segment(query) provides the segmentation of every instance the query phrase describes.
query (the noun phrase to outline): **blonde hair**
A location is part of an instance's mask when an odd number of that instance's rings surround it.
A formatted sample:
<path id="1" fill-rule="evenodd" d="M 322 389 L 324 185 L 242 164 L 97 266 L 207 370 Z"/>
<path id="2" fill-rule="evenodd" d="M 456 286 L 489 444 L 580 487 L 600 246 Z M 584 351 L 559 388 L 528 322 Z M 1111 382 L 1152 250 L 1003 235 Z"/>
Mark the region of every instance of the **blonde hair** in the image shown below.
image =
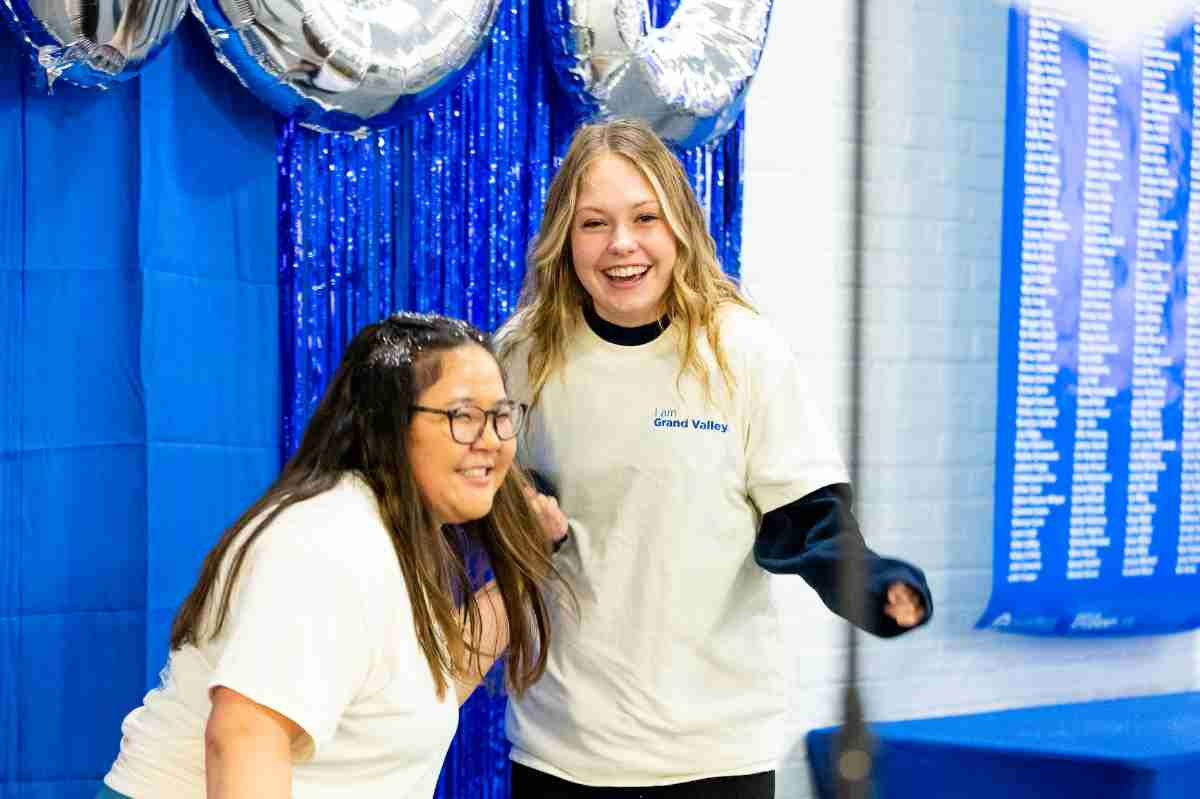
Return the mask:
<path id="1" fill-rule="evenodd" d="M 581 307 L 591 299 L 575 273 L 571 255 L 570 233 L 581 184 L 589 168 L 606 155 L 621 156 L 633 164 L 650 183 L 677 244 L 677 256 L 664 298 L 666 316 L 679 332 L 680 379 L 690 371 L 700 382 L 709 401 L 712 397 L 710 377 L 697 347 L 697 338 L 703 330 L 730 393 L 735 382 L 722 346 L 717 314 L 725 306 L 734 305 L 754 310 L 733 281 L 721 269 L 705 217 L 680 162 L 650 128 L 639 120 L 622 119 L 583 126 L 574 134 L 562 165 L 551 182 L 539 231 L 530 246 L 525 280 L 516 312 L 501 345 L 501 357 L 506 360 L 520 343 L 529 341 L 528 372 L 534 406 L 550 376 L 564 365 L 567 341 L 581 318 Z"/>

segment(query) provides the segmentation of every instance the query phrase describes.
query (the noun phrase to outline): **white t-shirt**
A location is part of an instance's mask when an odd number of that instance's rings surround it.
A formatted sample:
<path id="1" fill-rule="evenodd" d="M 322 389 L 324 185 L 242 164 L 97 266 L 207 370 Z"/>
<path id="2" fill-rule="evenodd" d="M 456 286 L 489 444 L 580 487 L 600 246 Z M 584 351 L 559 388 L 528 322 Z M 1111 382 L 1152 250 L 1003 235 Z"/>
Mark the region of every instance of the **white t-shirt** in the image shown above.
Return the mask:
<path id="1" fill-rule="evenodd" d="M 334 489 L 284 510 L 251 546 L 235 586 L 222 632 L 198 646 L 187 645 L 171 653 L 161 686 L 146 695 L 143 705 L 125 717 L 120 754 L 104 781 L 110 788 L 136 799 L 204 799 L 204 730 L 211 707 L 210 688 L 224 685 L 292 719 L 308 733 L 293 752 L 293 796 L 299 799 L 334 797 L 430 797 L 457 723 L 457 701 L 451 684 L 442 700 L 437 699 L 432 675 L 416 639 L 405 581 L 372 492 L 359 478 L 347 474 Z M 212 597 L 220 597 L 231 558 L 227 558 Z M 207 624 L 215 618 L 215 600 L 209 600 Z"/>
<path id="2" fill-rule="evenodd" d="M 701 383 L 687 373 L 680 382 L 676 326 L 641 347 L 604 342 L 582 320 L 569 346 L 566 367 L 547 382 L 522 443 L 522 460 L 558 485 L 561 505 L 573 521 L 573 542 L 555 560 L 579 600 L 580 616 L 565 607 L 555 608 L 547 672 L 521 699 L 509 699 L 507 725 L 514 761 L 573 782 L 596 786 L 652 786 L 775 769 L 782 747 L 782 677 L 777 649 L 777 620 L 766 573 L 753 562 L 752 549 L 761 515 L 829 484 L 849 481 L 829 429 L 806 402 L 807 382 L 785 341 L 758 315 L 735 307 L 722 313 L 722 343 L 737 385 L 731 400 L 705 338 L 697 341 L 712 378 L 713 405 L 706 403 Z M 530 403 L 525 342 L 507 362 L 511 397 Z"/>

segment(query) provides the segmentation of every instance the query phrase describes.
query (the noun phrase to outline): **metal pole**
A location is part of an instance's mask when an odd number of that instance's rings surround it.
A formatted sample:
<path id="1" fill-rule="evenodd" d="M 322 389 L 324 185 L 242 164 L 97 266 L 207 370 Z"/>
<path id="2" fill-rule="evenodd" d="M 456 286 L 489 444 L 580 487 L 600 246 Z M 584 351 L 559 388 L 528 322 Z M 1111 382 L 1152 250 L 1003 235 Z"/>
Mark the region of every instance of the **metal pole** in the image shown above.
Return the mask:
<path id="1" fill-rule="evenodd" d="M 857 490 L 861 485 L 860 461 L 862 421 L 862 345 L 863 297 L 864 150 L 865 146 L 867 0 L 855 0 L 852 30 L 853 141 L 852 176 L 851 238 L 850 401 L 850 424 L 849 465 L 853 487 Z M 848 625 L 842 726 L 835 739 L 833 767 L 837 782 L 838 799 L 871 799 L 873 743 L 866 725 L 859 689 L 858 632 L 852 623 Z M 840 575 L 840 591 L 845 615 L 854 619 L 863 619 L 865 579 L 858 543 L 846 535 L 843 539 Z"/>

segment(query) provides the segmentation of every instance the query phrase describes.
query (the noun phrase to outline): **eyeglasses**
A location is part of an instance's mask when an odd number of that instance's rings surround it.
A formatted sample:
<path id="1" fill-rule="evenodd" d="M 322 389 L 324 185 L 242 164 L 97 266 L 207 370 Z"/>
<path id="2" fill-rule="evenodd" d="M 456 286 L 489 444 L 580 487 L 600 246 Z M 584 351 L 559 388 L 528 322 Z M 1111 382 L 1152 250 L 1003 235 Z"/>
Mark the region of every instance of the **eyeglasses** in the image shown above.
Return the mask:
<path id="1" fill-rule="evenodd" d="M 486 411 L 476 406 L 465 406 L 450 410 L 445 410 L 416 405 L 411 406 L 412 410 L 443 415 L 448 419 L 451 435 L 455 442 L 466 445 L 476 444 L 482 436 L 488 416 L 492 418 L 494 432 L 500 440 L 511 440 L 520 432 L 525 418 L 527 408 L 525 404 L 512 401 L 501 401 L 491 410 Z"/>

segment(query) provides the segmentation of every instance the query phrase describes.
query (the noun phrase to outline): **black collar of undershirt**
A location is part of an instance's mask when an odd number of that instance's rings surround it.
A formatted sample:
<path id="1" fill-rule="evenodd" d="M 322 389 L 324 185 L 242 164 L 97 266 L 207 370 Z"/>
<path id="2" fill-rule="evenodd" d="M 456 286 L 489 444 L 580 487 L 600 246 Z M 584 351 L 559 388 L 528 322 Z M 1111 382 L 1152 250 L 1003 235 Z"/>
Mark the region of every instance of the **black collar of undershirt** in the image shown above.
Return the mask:
<path id="1" fill-rule="evenodd" d="M 670 322 L 669 316 L 665 315 L 657 321 L 634 327 L 626 327 L 614 324 L 603 319 L 599 316 L 590 302 L 583 305 L 583 314 L 591 330 L 603 340 L 612 344 L 623 346 L 640 346 L 651 342 L 658 338 L 668 326 Z"/>

